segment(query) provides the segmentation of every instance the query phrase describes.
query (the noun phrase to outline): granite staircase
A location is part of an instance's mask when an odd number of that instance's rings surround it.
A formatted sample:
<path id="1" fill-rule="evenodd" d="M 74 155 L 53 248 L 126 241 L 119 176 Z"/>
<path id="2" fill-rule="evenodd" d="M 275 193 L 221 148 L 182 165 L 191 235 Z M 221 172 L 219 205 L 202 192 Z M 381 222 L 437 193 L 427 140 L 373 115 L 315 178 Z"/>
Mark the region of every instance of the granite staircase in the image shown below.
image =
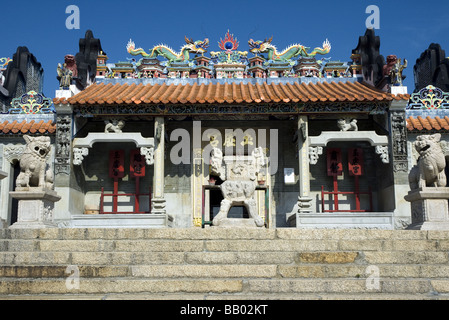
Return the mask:
<path id="1" fill-rule="evenodd" d="M 42 229 L 38 230 L 16 229 L 0 229 L 0 299 L 130 299 L 204 300 L 231 299 L 235 300 L 306 299 L 417 299 L 449 299 L 449 232 L 435 231 L 342 230 L 254 229 L 222 229 L 210 227 L 203 229 Z"/>

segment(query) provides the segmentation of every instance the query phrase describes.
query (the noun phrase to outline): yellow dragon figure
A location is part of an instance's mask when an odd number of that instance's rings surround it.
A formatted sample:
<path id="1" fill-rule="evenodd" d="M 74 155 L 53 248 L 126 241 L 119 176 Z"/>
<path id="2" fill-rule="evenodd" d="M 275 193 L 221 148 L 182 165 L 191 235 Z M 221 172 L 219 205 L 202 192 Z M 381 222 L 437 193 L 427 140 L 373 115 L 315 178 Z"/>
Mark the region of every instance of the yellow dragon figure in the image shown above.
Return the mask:
<path id="1" fill-rule="evenodd" d="M 168 60 L 170 65 L 173 62 L 186 62 L 190 61 L 190 57 L 189 52 L 205 54 L 209 45 L 209 39 L 207 38 L 202 41 L 194 41 L 185 37 L 186 44 L 182 47 L 179 53 L 177 53 L 172 49 L 165 45 L 157 45 L 153 47 L 150 54 L 146 53 L 142 48 L 135 48 L 135 44 L 131 39 L 127 45 L 127 52 L 133 55 L 141 55 L 147 58 L 153 58 L 158 56 L 162 56 Z"/>
<path id="2" fill-rule="evenodd" d="M 250 48 L 250 52 L 255 53 L 268 53 L 268 60 L 279 61 L 285 61 L 298 56 L 307 57 L 313 57 L 317 54 L 325 55 L 330 52 L 331 48 L 331 44 L 327 39 L 323 42 L 323 46 L 315 48 L 311 53 L 306 52 L 311 48 L 298 44 L 291 45 L 282 51 L 283 52 L 278 53 L 277 48 L 271 44 L 272 40 L 272 36 L 269 40 L 266 39 L 262 41 L 255 41 L 251 38 L 248 42 Z"/>

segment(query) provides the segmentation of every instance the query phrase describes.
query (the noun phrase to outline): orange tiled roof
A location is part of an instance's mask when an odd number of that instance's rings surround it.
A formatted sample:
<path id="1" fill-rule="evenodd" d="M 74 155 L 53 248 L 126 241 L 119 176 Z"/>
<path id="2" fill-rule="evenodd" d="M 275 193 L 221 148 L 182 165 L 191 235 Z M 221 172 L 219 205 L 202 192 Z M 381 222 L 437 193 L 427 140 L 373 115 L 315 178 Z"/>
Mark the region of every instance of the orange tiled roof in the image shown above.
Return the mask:
<path id="1" fill-rule="evenodd" d="M 314 83 L 259 84 L 228 83 L 222 84 L 188 84 L 184 85 L 178 84 L 114 84 L 93 84 L 80 93 L 70 98 L 56 98 L 52 101 L 56 104 L 89 105 L 104 104 L 110 105 L 118 104 L 177 104 L 230 103 L 293 102 L 360 102 L 379 101 L 408 100 L 410 95 L 394 95 L 380 91 L 358 82 L 330 82 Z"/>
<path id="2" fill-rule="evenodd" d="M 410 131 L 418 130 L 419 131 L 445 130 L 449 130 L 449 117 L 445 115 L 443 119 L 437 116 L 434 118 L 428 116 L 425 118 L 419 116 L 415 118 L 411 116 L 406 120 L 407 124 L 407 129 Z"/>
<path id="3" fill-rule="evenodd" d="M 10 133 L 17 134 L 44 134 L 49 133 L 51 134 L 56 132 L 56 124 L 51 121 L 46 122 L 43 120 L 38 121 L 32 120 L 30 121 L 24 120 L 21 122 L 14 120 L 13 122 L 5 121 L 0 123 L 0 134 L 6 134 Z"/>

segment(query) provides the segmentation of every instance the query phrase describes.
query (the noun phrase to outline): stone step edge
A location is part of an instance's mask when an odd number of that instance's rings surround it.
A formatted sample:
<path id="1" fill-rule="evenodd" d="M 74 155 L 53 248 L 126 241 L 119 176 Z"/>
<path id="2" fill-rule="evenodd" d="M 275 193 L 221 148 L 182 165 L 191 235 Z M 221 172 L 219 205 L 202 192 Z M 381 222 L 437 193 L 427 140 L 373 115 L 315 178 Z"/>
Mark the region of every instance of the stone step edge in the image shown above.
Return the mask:
<path id="1" fill-rule="evenodd" d="M 376 285 L 369 284 L 363 279 L 336 280 L 332 279 L 305 279 L 297 280 L 285 279 L 281 280 L 275 279 L 251 279 L 247 280 L 237 279 L 215 279 L 211 280 L 195 279 L 160 280 L 156 279 L 127 279 L 118 278 L 114 279 L 89 279 L 80 281 L 77 288 L 70 279 L 9 279 L 0 281 L 0 294 L 39 294 L 92 293 L 139 293 L 144 292 L 161 293 L 240 293 L 244 294 L 259 293 L 273 294 L 282 293 L 336 294 L 341 293 L 392 293 L 415 294 L 449 294 L 449 280 L 432 280 L 426 279 L 399 281 L 395 279 L 383 279 Z"/>
<path id="2" fill-rule="evenodd" d="M 0 229 L 0 239 L 49 239 L 58 240 L 69 239 L 78 240 L 101 239 L 109 240 L 132 239 L 140 240 L 151 239 L 164 239 L 183 240 L 187 239 L 208 240 L 229 240 L 233 239 L 248 240 L 273 240 L 280 239 L 303 240 L 311 239 L 318 240 L 402 240 L 416 240 L 449 239 L 449 234 L 445 231 L 429 230 L 386 230 L 364 229 L 306 229 L 286 228 L 264 229 L 231 229 L 209 228 L 204 229 L 198 228 L 162 228 L 158 229 L 150 228 L 143 229 L 123 228 L 52 228 L 48 229 Z"/>

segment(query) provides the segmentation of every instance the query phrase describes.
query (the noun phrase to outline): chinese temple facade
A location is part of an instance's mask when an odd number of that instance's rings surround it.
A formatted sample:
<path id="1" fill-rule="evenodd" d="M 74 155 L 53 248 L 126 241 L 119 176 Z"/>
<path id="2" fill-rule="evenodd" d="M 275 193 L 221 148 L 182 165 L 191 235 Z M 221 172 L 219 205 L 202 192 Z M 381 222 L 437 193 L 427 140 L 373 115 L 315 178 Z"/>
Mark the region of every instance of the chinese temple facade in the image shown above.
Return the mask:
<path id="1" fill-rule="evenodd" d="M 8 193 L 14 190 L 19 170 L 17 163 L 24 148 L 23 135 L 48 135 L 51 141 L 50 166 L 54 174 L 54 190 L 60 198 L 51 209 L 51 220 L 59 227 L 127 227 L 138 228 L 157 227 L 336 228 L 405 229 L 412 221 L 410 203 L 403 199 L 409 190 L 409 172 L 418 159 L 411 148 L 416 135 L 440 133 L 442 146 L 449 141 L 448 94 L 435 87 L 426 87 L 410 96 L 402 85 L 402 66 L 399 59 L 379 65 L 378 37 L 368 29 L 356 48 L 348 53 L 349 61 L 336 61 L 326 57 L 332 49 L 328 40 L 313 50 L 297 43 L 279 52 L 271 39 L 247 41 L 246 49 L 229 30 L 218 43 L 219 51 L 208 51 L 212 45 L 208 39 L 195 41 L 185 37 L 185 44 L 178 53 L 163 44 L 146 51 L 130 40 L 126 47 L 129 56 L 126 62 L 109 63 L 99 41 L 89 31 L 80 42 L 80 52 L 75 56 L 66 55 L 65 64 L 58 67 L 60 86 L 51 102 L 39 93 L 27 92 L 21 94 L 38 98 L 39 111 L 26 113 L 20 100 L 5 109 L 0 122 L 3 179 L 1 183 L 2 203 L 0 217 L 6 226 L 12 226 L 18 217 Z M 426 95 L 438 91 L 437 99 L 427 108 Z"/>

